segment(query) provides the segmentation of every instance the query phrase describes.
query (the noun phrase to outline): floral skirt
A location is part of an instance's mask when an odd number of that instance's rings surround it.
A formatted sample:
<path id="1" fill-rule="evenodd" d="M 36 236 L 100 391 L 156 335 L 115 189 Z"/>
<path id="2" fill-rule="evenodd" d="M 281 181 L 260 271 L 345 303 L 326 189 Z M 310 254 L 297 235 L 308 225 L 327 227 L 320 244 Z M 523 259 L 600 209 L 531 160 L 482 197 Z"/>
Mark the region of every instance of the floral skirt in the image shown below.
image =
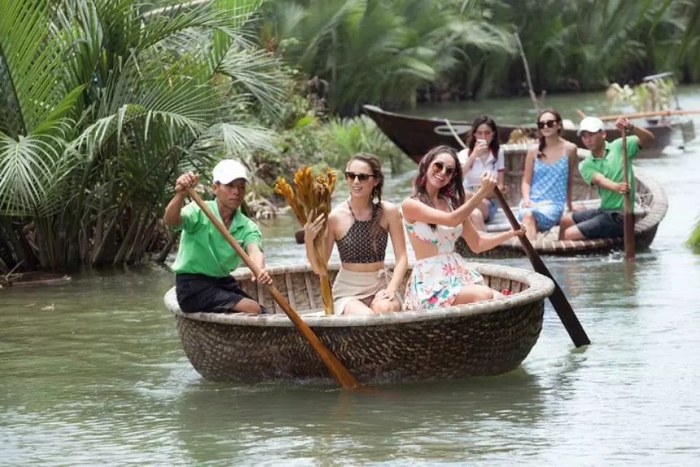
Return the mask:
<path id="1" fill-rule="evenodd" d="M 451 305 L 463 286 L 475 284 L 484 284 L 484 278 L 475 270 L 470 268 L 466 260 L 456 252 L 442 254 L 416 261 L 411 277 L 406 289 L 404 304 L 404 310 L 427 310 Z"/>

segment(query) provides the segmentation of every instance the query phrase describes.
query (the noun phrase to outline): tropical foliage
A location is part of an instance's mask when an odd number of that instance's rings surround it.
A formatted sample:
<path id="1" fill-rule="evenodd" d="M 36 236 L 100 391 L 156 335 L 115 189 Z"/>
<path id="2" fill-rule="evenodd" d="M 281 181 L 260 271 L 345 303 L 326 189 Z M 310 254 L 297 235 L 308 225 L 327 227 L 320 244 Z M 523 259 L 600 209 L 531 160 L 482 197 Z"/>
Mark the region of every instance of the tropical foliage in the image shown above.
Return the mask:
<path id="1" fill-rule="evenodd" d="M 700 3 L 692 0 L 530 0 L 446 0 L 439 2 L 423 2 L 416 0 L 274 0 L 264 8 L 264 21 L 259 33 L 261 42 L 284 57 L 286 62 L 309 76 L 317 76 L 329 83 L 328 104 L 330 111 L 342 115 L 354 114 L 366 102 L 392 107 L 415 105 L 416 94 L 423 100 L 468 98 L 491 95 L 508 95 L 526 92 L 524 65 L 514 45 L 513 34 L 519 34 L 530 67 L 535 91 L 574 91 L 603 89 L 613 82 L 639 82 L 643 76 L 662 71 L 675 71 L 682 80 L 700 80 L 700 61 L 694 52 L 700 44 Z"/>
<path id="2" fill-rule="evenodd" d="M 221 0 L 188 2 L 159 1 L 158 7 L 140 0 L 0 0 L 0 215 L 0 268 L 24 267 L 57 269 L 85 264 L 97 265 L 137 263 L 157 236 L 164 204 L 172 193 L 170 188 L 175 177 L 182 170 L 206 166 L 211 159 L 226 154 L 240 155 L 252 147 L 273 148 L 272 134 L 254 121 L 251 111 L 274 114 L 284 95 L 278 83 L 282 81 L 278 60 L 254 45 L 244 31 L 259 7 L 259 0 Z"/>
<path id="3" fill-rule="evenodd" d="M 317 76 L 331 83 L 327 98 L 328 107 L 333 114 L 348 115 L 356 113 L 363 103 L 378 102 L 388 105 L 412 102 L 418 87 L 425 83 L 437 80 L 457 64 L 461 46 L 469 46 L 482 50 L 507 54 L 512 48 L 512 40 L 501 30 L 490 26 L 487 22 L 471 20 L 466 14 L 457 14 L 457 3 L 428 2 L 420 0 L 279 0 L 269 3 L 265 11 L 265 23 L 260 32 L 262 43 L 269 44 L 273 38 L 278 52 L 293 66 L 309 76 Z"/>
<path id="4" fill-rule="evenodd" d="M 276 150 L 273 152 L 263 149 L 250 153 L 250 165 L 256 167 L 257 176 L 270 187 L 279 176 L 286 176 L 302 165 L 312 165 L 319 169 L 328 166 L 336 169 L 343 170 L 347 161 L 354 155 L 361 152 L 377 155 L 388 172 L 397 173 L 404 169 L 405 157 L 391 141 L 380 131 L 372 120 L 365 116 L 346 118 L 326 115 L 317 99 L 305 97 L 298 94 L 291 94 L 289 99 L 281 108 L 281 119 L 272 127 L 279 135 L 276 141 Z M 262 186 L 260 194 L 267 195 L 271 194 L 271 190 Z M 300 88 L 297 82 L 296 90 L 301 93 Z"/>

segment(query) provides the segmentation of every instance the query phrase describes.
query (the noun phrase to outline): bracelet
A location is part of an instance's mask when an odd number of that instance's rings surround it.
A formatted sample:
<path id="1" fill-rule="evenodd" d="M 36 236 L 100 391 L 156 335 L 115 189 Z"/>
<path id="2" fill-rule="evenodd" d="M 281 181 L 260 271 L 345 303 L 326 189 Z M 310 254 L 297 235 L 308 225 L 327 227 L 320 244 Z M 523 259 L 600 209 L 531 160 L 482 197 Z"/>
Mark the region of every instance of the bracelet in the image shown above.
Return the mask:
<path id="1" fill-rule="evenodd" d="M 633 130 L 634 126 L 631 122 L 627 127 L 626 130 L 627 131 L 629 132 Z"/>

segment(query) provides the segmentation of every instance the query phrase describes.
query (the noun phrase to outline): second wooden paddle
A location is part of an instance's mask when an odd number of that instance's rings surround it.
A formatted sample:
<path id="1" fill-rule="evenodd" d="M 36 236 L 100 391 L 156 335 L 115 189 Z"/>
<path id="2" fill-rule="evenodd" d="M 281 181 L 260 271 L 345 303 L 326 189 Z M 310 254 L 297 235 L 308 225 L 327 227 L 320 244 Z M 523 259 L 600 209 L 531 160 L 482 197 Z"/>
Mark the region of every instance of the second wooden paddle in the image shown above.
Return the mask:
<path id="1" fill-rule="evenodd" d="M 590 340 L 578 319 L 568 300 L 560 287 L 527 237 L 523 235 L 518 237 L 535 271 L 551 279 L 554 283 L 554 290 L 549 300 L 576 347 L 579 347 L 590 344 Z M 515 217 L 506 200 L 503 194 L 498 187 L 494 187 L 494 192 L 501 206 L 513 229 L 521 229 L 520 224 Z"/>
<path id="2" fill-rule="evenodd" d="M 624 194 L 624 218 L 623 222 L 624 230 L 624 243 L 625 259 L 628 261 L 635 261 L 635 237 L 634 218 L 631 197 L 631 184 L 630 191 Z M 622 152 L 623 178 L 624 182 L 629 184 L 629 175 L 627 143 L 627 132 L 624 128 L 621 130 L 622 142 Z"/>

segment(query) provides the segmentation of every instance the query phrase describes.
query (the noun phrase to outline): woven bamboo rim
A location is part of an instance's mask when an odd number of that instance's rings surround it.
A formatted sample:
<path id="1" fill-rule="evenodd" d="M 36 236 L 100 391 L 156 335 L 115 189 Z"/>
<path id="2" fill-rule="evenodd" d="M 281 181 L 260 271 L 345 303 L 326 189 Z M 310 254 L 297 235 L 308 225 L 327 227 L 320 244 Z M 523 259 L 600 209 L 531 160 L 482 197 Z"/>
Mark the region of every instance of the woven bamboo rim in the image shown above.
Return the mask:
<path id="1" fill-rule="evenodd" d="M 548 278 L 535 272 L 507 266 L 476 263 L 468 264 L 482 274 L 523 283 L 529 285 L 527 289 L 512 295 L 497 299 L 465 305 L 452 306 L 430 311 L 405 311 L 379 314 L 367 316 L 349 316 L 343 315 L 317 316 L 301 315 L 305 322 L 313 327 L 379 326 L 389 324 L 414 323 L 499 312 L 545 299 L 554 291 L 554 283 Z M 195 313 L 183 313 L 178 306 L 173 287 L 165 296 L 166 307 L 177 316 L 184 317 L 188 319 L 240 326 L 292 327 L 293 325 L 286 315 L 277 314 L 253 316 L 241 314 Z M 285 266 L 275 266 L 266 269 L 271 276 L 282 275 L 286 273 L 298 273 L 311 271 L 310 266 L 305 264 Z M 250 278 L 252 274 L 247 268 L 235 271 L 233 275 L 239 282 Z M 332 263 L 329 267 L 329 271 L 339 269 L 339 263 Z M 387 268 L 393 268 L 392 264 L 387 261 Z"/>

